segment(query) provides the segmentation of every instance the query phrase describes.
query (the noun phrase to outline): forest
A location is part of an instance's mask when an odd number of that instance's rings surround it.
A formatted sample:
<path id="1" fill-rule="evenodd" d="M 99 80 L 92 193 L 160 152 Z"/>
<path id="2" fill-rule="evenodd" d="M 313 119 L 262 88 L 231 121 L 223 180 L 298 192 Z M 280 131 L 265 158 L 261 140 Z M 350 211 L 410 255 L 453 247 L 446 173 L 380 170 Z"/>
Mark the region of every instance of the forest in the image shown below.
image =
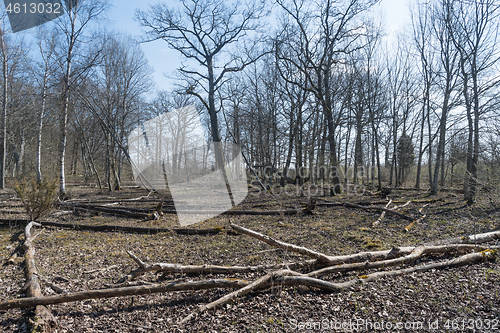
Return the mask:
<path id="1" fill-rule="evenodd" d="M 179 71 L 174 91 L 157 91 L 152 82 L 152 70 L 135 39 L 116 32 L 96 30 L 96 23 L 110 5 L 100 1 L 82 1 L 81 5 L 72 8 L 64 18 L 36 28 L 36 37 L 29 43 L 10 31 L 4 14 L 1 33 L 2 67 L 2 149 L 1 183 L 28 175 L 60 179 L 60 192 L 65 194 L 67 178 L 95 183 L 110 190 L 119 189 L 123 178 L 130 181 L 130 163 L 126 160 L 127 137 L 134 128 L 151 118 L 193 103 L 204 118 L 208 140 L 234 142 L 240 146 L 253 169 L 276 182 L 328 181 L 328 168 L 336 168 L 340 187 L 345 191 L 353 184 L 371 185 L 379 190 L 384 186 L 430 187 L 434 194 L 439 187 L 461 185 L 472 204 L 478 187 L 497 185 L 499 127 L 498 116 L 499 51 L 498 42 L 498 7 L 495 2 L 437 1 L 431 5 L 413 4 L 407 30 L 388 41 L 382 25 L 370 10 L 378 1 L 331 1 L 321 4 L 295 1 L 246 5 L 237 3 L 205 17 L 213 3 L 186 2 L 168 18 L 162 17 L 171 9 L 165 4 L 158 4 L 145 11 L 137 11 L 136 18 L 146 31 L 141 41 L 162 39 L 186 59 Z M 189 19 L 198 19 L 196 26 Z"/>
<path id="2" fill-rule="evenodd" d="M 500 233 L 500 4 L 493 0 L 408 0 L 409 19 L 402 31 L 388 31 L 378 10 L 381 0 L 266 0 L 236 1 L 190 0 L 166 1 L 146 7 L 138 3 L 134 19 L 144 33 L 130 37 L 105 23 L 113 2 L 105 0 L 63 0 L 65 14 L 24 34 L 15 33 L 4 6 L 0 24 L 1 97 L 0 134 L 0 254 L 4 264 L 0 273 L 0 325 L 5 332 L 185 332 L 220 332 L 373 331 L 373 325 L 382 325 L 380 331 L 489 331 L 500 328 L 500 268 L 497 258 Z M 168 92 L 154 85 L 153 70 L 140 46 L 159 39 L 183 60 L 174 73 L 166 73 L 174 84 Z M 215 200 L 218 189 L 207 195 L 195 179 L 199 172 L 220 171 L 232 205 L 218 211 L 200 197 Z M 247 182 L 238 187 L 232 180 L 226 162 L 236 157 Z M 197 203 L 180 205 L 174 180 L 181 180 Z M 176 137 L 171 143 L 153 143 L 153 127 Z M 153 154 L 141 164 L 136 146 L 143 142 Z M 353 317 L 358 326 L 341 327 Z M 182 214 L 196 215 L 188 224 Z M 191 168 L 196 158 L 203 161 Z"/>

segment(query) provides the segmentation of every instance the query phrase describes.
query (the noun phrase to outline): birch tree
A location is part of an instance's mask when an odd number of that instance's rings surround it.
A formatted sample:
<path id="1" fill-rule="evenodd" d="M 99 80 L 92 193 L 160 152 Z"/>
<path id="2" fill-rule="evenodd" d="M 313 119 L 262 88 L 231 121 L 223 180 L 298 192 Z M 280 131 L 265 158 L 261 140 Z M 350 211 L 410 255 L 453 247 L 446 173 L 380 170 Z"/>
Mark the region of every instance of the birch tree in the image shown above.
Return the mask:
<path id="1" fill-rule="evenodd" d="M 59 28 L 63 31 L 64 39 L 60 51 L 60 65 L 62 72 L 61 97 L 60 134 L 59 156 L 60 172 L 60 193 L 63 197 L 66 193 L 65 178 L 65 161 L 68 130 L 68 117 L 70 106 L 70 99 L 72 91 L 88 66 L 84 66 L 79 72 L 73 70 L 75 60 L 80 57 L 84 56 L 85 52 L 82 49 L 86 42 L 91 41 L 85 34 L 89 28 L 90 23 L 103 14 L 107 7 L 107 0 L 64 0 L 67 14 L 61 17 L 57 23 Z"/>

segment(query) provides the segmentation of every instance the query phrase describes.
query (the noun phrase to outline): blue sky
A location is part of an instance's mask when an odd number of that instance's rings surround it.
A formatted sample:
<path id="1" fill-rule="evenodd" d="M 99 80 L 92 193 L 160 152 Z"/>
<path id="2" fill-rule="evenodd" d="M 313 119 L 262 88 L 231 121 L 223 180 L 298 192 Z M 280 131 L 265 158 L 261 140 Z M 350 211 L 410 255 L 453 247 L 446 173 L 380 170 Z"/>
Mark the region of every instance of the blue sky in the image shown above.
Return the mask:
<path id="1" fill-rule="evenodd" d="M 176 52 L 169 49 L 164 41 L 159 40 L 154 42 L 140 44 L 150 65 L 154 70 L 154 79 L 157 89 L 164 90 L 169 90 L 173 88 L 172 80 L 165 77 L 165 74 L 173 76 L 176 68 L 180 65 L 180 58 Z M 134 13 L 136 9 L 148 9 L 150 4 L 155 4 L 162 1 L 154 0 L 133 1 L 131 0 L 113 0 L 111 9 L 108 15 L 111 24 L 118 31 L 134 36 L 140 37 L 141 33 L 141 28 L 138 22 L 134 21 Z M 409 22 L 409 12 L 407 8 L 408 0 L 382 0 L 375 10 L 377 16 L 380 16 L 385 22 L 385 29 L 390 39 Z M 166 1 L 167 3 L 173 1 Z"/>
<path id="2" fill-rule="evenodd" d="M 152 42 L 142 43 L 141 47 L 150 65 L 154 70 L 153 79 L 158 90 L 170 90 L 174 87 L 173 80 L 166 77 L 167 74 L 171 77 L 175 75 L 176 68 L 180 65 L 181 59 L 177 52 L 168 48 L 167 44 L 161 40 Z M 161 2 L 161 0 L 144 0 L 140 1 L 124 0 L 111 0 L 111 7 L 107 14 L 105 21 L 106 26 L 118 32 L 124 33 L 139 39 L 143 32 L 138 22 L 134 20 L 135 13 L 136 9 L 140 9 L 147 10 L 151 4 L 155 4 Z M 409 23 L 408 0 L 382 0 L 380 4 L 375 7 L 375 14 L 377 18 L 382 19 L 385 23 L 385 30 L 388 35 L 389 44 L 393 37 L 405 26 Z M 34 33 L 35 29 L 30 29 L 19 33 L 28 35 L 28 40 Z M 174 4 L 174 0 L 167 0 L 162 2 Z M 0 7 L 4 7 L 2 3 Z"/>
<path id="3" fill-rule="evenodd" d="M 142 43 L 141 47 L 150 65 L 154 70 L 153 76 L 157 89 L 162 90 L 169 90 L 173 88 L 172 81 L 164 76 L 166 74 L 173 76 L 176 68 L 180 65 L 180 58 L 176 52 L 168 48 L 164 41 L 159 40 L 154 42 Z M 162 2 L 158 0 L 144 0 L 140 1 L 124 0 L 112 0 L 112 6 L 108 14 L 110 24 L 119 32 L 125 33 L 134 37 L 140 38 L 142 33 L 141 27 L 138 22 L 134 20 L 135 12 L 136 9 L 147 10 L 149 5 Z"/>

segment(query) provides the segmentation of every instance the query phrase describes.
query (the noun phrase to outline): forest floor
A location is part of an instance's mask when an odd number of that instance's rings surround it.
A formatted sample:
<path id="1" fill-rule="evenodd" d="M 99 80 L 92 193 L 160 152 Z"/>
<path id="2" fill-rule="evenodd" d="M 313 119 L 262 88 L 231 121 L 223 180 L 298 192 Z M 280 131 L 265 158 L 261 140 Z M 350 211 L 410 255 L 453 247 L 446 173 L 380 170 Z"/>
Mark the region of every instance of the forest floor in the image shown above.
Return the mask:
<path id="1" fill-rule="evenodd" d="M 371 283 L 358 284 L 344 291 L 329 293 L 306 287 L 292 287 L 277 285 L 270 289 L 250 293 L 220 308 L 205 312 L 186 325 L 177 325 L 178 321 L 200 306 L 215 300 L 230 292 L 222 289 L 175 292 L 82 301 L 48 306 L 60 325 L 58 332 L 297 332 L 321 331 L 342 332 L 457 332 L 500 332 L 500 264 L 498 260 L 454 268 L 387 277 Z M 222 215 L 189 227 L 196 228 L 227 227 L 230 222 L 280 240 L 331 255 L 390 249 L 394 246 L 414 246 L 461 236 L 500 230 L 500 201 L 495 193 L 483 192 L 475 205 L 467 206 L 461 194 L 456 190 L 441 191 L 434 197 L 424 190 L 394 190 L 387 196 L 401 205 L 408 201 L 413 201 L 398 212 L 417 217 L 427 199 L 441 199 L 424 207 L 422 211 L 427 217 L 406 231 L 409 221 L 388 214 L 377 226 L 372 225 L 380 217 L 380 212 L 359 210 L 355 208 L 317 206 L 312 215 L 299 214 L 283 216 Z M 161 262 L 188 265 L 255 265 L 305 261 L 310 258 L 272 247 L 251 237 L 225 232 L 206 235 L 185 235 L 168 232 L 145 234 L 118 232 L 102 232 L 52 227 L 44 227 L 34 241 L 36 261 L 39 274 L 69 291 L 110 288 L 122 277 L 138 267 L 124 251 L 130 251 L 147 263 Z M 78 211 L 64 215 L 47 217 L 40 220 L 72 224 L 111 225 L 164 228 L 179 227 L 175 215 L 165 215 L 158 221 L 113 216 L 102 213 Z M 0 257 L 4 262 L 22 241 L 25 224 L 14 220 L 28 218 L 21 213 L 22 209 L 12 190 L 1 192 L 0 219 L 11 219 L 10 223 L 0 226 Z M 308 200 L 290 190 L 287 195 L 271 196 L 253 189 L 238 209 L 258 210 L 301 209 Z M 14 264 L 0 266 L 0 300 L 8 300 L 25 296 L 22 290 L 25 280 L 22 255 Z M 69 186 L 72 200 L 111 200 L 144 196 L 148 192 L 132 187 L 114 192 L 100 191 L 90 186 Z M 32 309 L 0 310 L 0 332 L 27 332 Z M 228 276 L 218 275 L 192 276 L 148 273 L 140 278 L 144 281 L 199 280 Z M 387 199 L 365 193 L 361 195 L 319 197 L 317 202 L 339 202 L 382 201 Z M 357 274 L 331 274 L 322 278 L 327 281 L 344 281 Z M 255 280 L 264 273 L 232 274 L 231 278 Z M 127 203 L 120 207 L 154 208 L 154 203 Z M 42 282 L 42 291 L 45 296 L 57 294 Z M 447 255 L 423 259 L 422 263 L 447 259 Z M 499 246 L 498 240 L 487 245 Z"/>

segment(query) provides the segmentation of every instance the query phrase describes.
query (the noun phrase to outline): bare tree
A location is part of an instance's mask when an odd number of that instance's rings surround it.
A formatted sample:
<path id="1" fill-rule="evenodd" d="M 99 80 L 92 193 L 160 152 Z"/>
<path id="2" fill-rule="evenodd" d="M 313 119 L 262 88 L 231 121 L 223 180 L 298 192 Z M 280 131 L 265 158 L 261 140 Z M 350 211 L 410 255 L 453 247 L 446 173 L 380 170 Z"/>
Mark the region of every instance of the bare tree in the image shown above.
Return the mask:
<path id="1" fill-rule="evenodd" d="M 302 87 L 314 94 L 326 118 L 328 130 L 328 139 L 330 147 L 330 164 L 335 170 L 335 176 L 333 180 L 334 189 L 331 193 L 340 193 L 340 179 L 337 168 L 337 153 L 336 130 L 339 124 L 333 110 L 332 81 L 334 66 L 345 62 L 346 55 L 361 46 L 355 42 L 365 31 L 360 15 L 378 1 L 366 0 L 327 1 L 318 3 L 299 0 L 283 1 L 279 0 L 278 4 L 286 14 L 282 36 L 277 39 L 277 56 L 281 63 L 287 63 L 306 77 L 306 85 Z"/>
<path id="2" fill-rule="evenodd" d="M 61 16 L 58 22 L 58 27 L 63 31 L 64 37 L 64 42 L 61 47 L 60 64 L 62 71 L 62 89 L 61 93 L 62 109 L 60 120 L 60 129 L 61 133 L 60 146 L 60 193 L 64 196 L 66 192 L 65 181 L 65 162 L 68 128 L 68 115 L 70 107 L 70 97 L 72 90 L 85 70 L 89 66 L 83 66 L 79 73 L 73 70 L 74 61 L 78 56 L 82 56 L 81 52 L 82 43 L 87 39 L 85 33 L 91 22 L 102 14 L 107 9 L 107 0 L 65 0 L 67 15 Z"/>
<path id="3" fill-rule="evenodd" d="M 215 151 L 217 164 L 224 172 L 224 164 L 222 152 L 217 147 L 221 141 L 215 101 L 216 93 L 224 83 L 226 74 L 243 70 L 248 65 L 253 63 L 264 54 L 257 49 L 260 43 L 258 39 L 245 46 L 241 41 L 246 38 L 250 39 L 250 35 L 255 34 L 261 24 L 260 19 L 266 14 L 264 4 L 250 1 L 243 5 L 239 0 L 230 4 L 214 0 L 180 0 L 180 11 L 165 4 L 158 4 L 150 7 L 149 11 L 136 11 L 136 17 L 143 27 L 148 29 L 146 41 L 162 39 L 167 42 L 169 46 L 178 51 L 187 61 L 192 62 L 193 66 L 184 65 L 178 69 L 181 76 L 188 84 L 186 93 L 196 96 L 207 109 L 210 119 L 212 139 L 216 147 Z M 248 48 L 245 54 L 237 53 L 236 46 Z M 225 180 L 232 202 L 232 197 L 226 173 L 223 172 Z M 201 95 L 208 94 L 208 100 Z"/>
<path id="4" fill-rule="evenodd" d="M 462 78 L 462 92 L 465 105 L 468 126 L 467 163 L 467 170 L 464 182 L 464 192 L 469 204 L 474 202 L 476 194 L 476 184 L 478 176 L 478 164 L 480 152 L 480 129 L 479 122 L 490 109 L 495 98 L 488 97 L 489 93 L 500 85 L 500 77 L 495 69 L 500 60 L 499 41 L 500 25 L 499 21 L 500 15 L 500 7 L 496 1 L 492 0 L 478 1 L 461 1 L 455 2 L 447 0 L 443 0 L 443 6 L 450 15 L 446 23 L 453 42 L 460 55 L 460 70 Z"/>
<path id="5" fill-rule="evenodd" d="M 436 155 L 436 159 L 434 173 L 431 183 L 431 195 L 437 192 L 439 171 L 441 168 L 441 173 L 444 178 L 444 168 L 442 168 L 442 163 L 444 159 L 447 126 L 448 122 L 448 114 L 455 104 L 453 93 L 456 89 L 458 81 L 458 53 L 453 44 L 451 33 L 447 27 L 447 23 L 451 18 L 451 13 L 445 4 L 437 4 L 433 12 L 433 31 L 437 40 L 440 63 L 437 73 L 439 85 L 439 92 L 443 99 L 440 105 L 441 111 L 439 118 L 439 138 Z"/>
<path id="6" fill-rule="evenodd" d="M 7 117 L 9 94 L 10 84 L 9 79 L 10 75 L 9 73 L 14 61 L 18 61 L 21 57 L 23 44 L 13 40 L 6 25 L 7 25 L 6 21 L 7 17 L 5 11 L 0 18 L 0 57 L 2 65 L 2 92 L 1 115 L 1 139 L 2 141 L 0 145 L 0 188 L 5 189 L 7 145 Z"/>
<path id="7" fill-rule="evenodd" d="M 34 77 L 40 90 L 40 108 L 38 115 L 36 159 L 36 173 L 38 182 L 42 182 L 41 162 L 42 158 L 41 154 L 42 146 L 42 133 L 48 95 L 50 89 L 49 84 L 56 71 L 55 51 L 58 34 L 58 30 L 52 30 L 49 32 L 46 26 L 40 26 L 37 30 L 37 45 L 40 58 L 38 61 L 32 61 L 28 60 L 28 65 L 34 74 Z M 33 62 L 35 66 L 29 64 Z"/>

